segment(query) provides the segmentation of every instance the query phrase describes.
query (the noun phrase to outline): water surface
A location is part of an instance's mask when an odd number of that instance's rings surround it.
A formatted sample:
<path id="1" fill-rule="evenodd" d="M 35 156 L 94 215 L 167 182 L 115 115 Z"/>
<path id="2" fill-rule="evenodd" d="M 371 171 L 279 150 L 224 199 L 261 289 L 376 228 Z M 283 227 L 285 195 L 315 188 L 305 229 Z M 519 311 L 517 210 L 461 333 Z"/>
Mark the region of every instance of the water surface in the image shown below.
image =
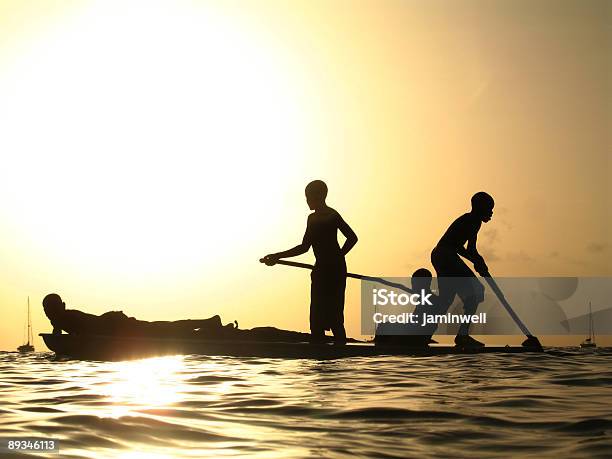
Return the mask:
<path id="1" fill-rule="evenodd" d="M 543 354 L 493 354 L 453 356 L 356 358 L 328 361 L 186 356 L 167 357 L 127 362 L 54 361 L 50 352 L 23 356 L 13 353 L 0 353 L 0 438 L 45 437 L 60 440 L 60 457 L 149 458 L 186 458 L 247 456 L 260 457 L 442 457 L 612 457 L 612 348 L 589 351 L 552 349 Z"/>

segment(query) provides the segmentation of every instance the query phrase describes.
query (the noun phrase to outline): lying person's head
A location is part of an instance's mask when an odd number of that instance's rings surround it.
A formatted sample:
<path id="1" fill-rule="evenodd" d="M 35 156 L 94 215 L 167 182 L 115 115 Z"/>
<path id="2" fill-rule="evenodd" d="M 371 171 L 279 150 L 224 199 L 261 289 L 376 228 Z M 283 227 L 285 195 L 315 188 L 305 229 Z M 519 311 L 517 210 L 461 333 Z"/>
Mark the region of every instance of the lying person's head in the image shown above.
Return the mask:
<path id="1" fill-rule="evenodd" d="M 427 291 L 431 291 L 432 273 L 428 269 L 424 268 L 420 268 L 415 271 L 412 275 L 412 290 L 419 291 L 423 290 Z"/>
<path id="2" fill-rule="evenodd" d="M 49 319 L 52 319 L 60 316 L 64 312 L 66 308 L 64 303 L 61 298 L 58 294 L 53 293 L 47 295 L 43 300 L 43 308 L 46 315 Z"/>

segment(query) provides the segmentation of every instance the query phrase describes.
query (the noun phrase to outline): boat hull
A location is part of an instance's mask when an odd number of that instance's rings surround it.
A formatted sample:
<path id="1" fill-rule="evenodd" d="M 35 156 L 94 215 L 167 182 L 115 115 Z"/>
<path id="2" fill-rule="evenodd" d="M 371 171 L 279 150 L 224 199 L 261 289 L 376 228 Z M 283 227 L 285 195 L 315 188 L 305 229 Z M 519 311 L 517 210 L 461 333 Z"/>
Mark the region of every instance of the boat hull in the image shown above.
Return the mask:
<path id="1" fill-rule="evenodd" d="M 60 356 L 89 360 L 124 360 L 169 355 L 183 355 L 192 354 L 214 356 L 248 357 L 294 359 L 330 359 L 392 355 L 405 356 L 429 356 L 451 354 L 513 353 L 540 352 L 542 350 L 515 346 L 489 346 L 481 348 L 463 349 L 447 346 L 435 346 L 420 348 L 411 348 L 403 346 L 376 346 L 372 344 L 350 344 L 344 345 L 297 343 L 212 340 L 169 339 L 134 338 L 124 337 L 40 334 L 48 348 Z"/>
<path id="2" fill-rule="evenodd" d="M 35 348 L 31 345 L 26 344 L 22 345 L 17 348 L 18 352 L 23 353 L 27 353 L 34 352 L 35 350 Z"/>

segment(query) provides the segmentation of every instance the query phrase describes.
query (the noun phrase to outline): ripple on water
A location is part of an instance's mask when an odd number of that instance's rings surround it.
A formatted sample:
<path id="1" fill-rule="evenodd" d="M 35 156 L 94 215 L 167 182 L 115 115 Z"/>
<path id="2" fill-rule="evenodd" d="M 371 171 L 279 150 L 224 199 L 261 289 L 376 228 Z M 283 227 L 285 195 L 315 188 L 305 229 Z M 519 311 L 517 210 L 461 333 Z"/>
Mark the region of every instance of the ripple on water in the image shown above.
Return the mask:
<path id="1" fill-rule="evenodd" d="M 557 350 L 532 356 L 516 355 L 357 358 L 322 362 L 313 361 L 185 356 L 119 363 L 105 362 L 53 361 L 48 353 L 29 356 L 0 353 L 3 372 L 0 376 L 0 436 L 49 436 L 61 440 L 63 457 L 119 457 L 123 452 L 136 451 L 180 458 L 241 455 L 295 457 L 329 456 L 424 457 L 507 457 L 513 455 L 539 457 L 610 457 L 612 449 L 612 393 L 612 351 L 603 349 L 587 354 L 569 350 Z"/>

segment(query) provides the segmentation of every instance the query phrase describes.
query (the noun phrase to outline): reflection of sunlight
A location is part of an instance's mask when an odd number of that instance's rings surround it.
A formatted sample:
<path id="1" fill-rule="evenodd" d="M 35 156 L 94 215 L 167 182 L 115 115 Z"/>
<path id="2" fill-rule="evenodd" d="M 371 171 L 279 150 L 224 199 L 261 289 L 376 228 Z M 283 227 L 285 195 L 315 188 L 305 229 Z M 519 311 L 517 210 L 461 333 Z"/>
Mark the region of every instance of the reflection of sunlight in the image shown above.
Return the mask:
<path id="1" fill-rule="evenodd" d="M 164 357 L 137 361 L 116 363 L 115 374 L 111 376 L 111 381 L 102 387 L 102 394 L 109 397 L 111 411 L 105 415 L 117 418 L 128 414 L 133 410 L 151 409 L 168 407 L 180 401 L 183 396 L 183 386 L 184 376 L 180 373 L 184 366 L 182 357 Z M 110 376 L 105 374 L 105 380 Z"/>
<path id="2" fill-rule="evenodd" d="M 166 455 L 162 454 L 146 452 L 125 452 L 116 457 L 119 459 L 168 459 L 175 456 Z"/>

